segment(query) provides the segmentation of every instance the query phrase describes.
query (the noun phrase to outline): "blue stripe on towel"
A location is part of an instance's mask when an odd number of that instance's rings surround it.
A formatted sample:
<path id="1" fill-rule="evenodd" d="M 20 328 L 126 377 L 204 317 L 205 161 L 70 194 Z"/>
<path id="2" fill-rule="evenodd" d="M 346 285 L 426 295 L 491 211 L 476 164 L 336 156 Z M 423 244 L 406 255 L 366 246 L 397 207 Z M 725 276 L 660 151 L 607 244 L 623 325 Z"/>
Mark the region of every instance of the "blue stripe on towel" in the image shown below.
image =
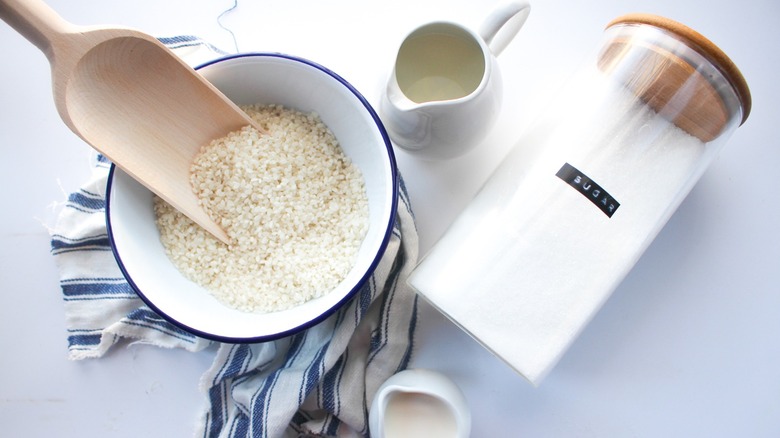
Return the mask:
<path id="1" fill-rule="evenodd" d="M 166 37 L 161 37 L 157 39 L 169 48 L 173 50 L 188 47 L 192 47 L 205 46 L 210 50 L 220 55 L 227 55 L 227 53 L 195 36 L 189 35 L 180 35 L 182 36 Z"/>
<path id="2" fill-rule="evenodd" d="M 112 278 L 96 277 L 94 278 L 82 278 L 62 279 L 60 282 L 64 300 L 67 301 L 83 301 L 113 299 L 137 299 L 138 297 L 135 292 L 123 278 Z"/>
<path id="3" fill-rule="evenodd" d="M 73 208 L 80 210 L 80 211 L 91 212 L 102 210 L 105 208 L 105 199 L 100 195 L 88 192 L 82 189 L 80 191 L 70 194 L 68 198 L 68 202 L 67 206 Z"/>
<path id="4" fill-rule="evenodd" d="M 210 426 L 204 431 L 204 437 L 217 437 L 224 426 L 224 423 L 228 416 L 226 409 L 227 401 L 227 385 L 218 385 L 210 388 L 209 391 L 209 399 L 213 415 L 206 416 L 206 424 Z"/>
<path id="5" fill-rule="evenodd" d="M 416 230 L 416 221 L 414 211 L 413 211 L 404 179 L 401 176 L 399 179 L 399 199 L 403 204 L 405 208 L 410 214 L 413 219 L 413 223 Z"/>
<path id="6" fill-rule="evenodd" d="M 359 297 L 360 303 L 358 307 L 359 309 L 360 319 L 361 321 L 363 317 L 368 310 L 371 304 L 376 293 L 376 278 L 372 275 L 369 279 L 364 285 L 359 293 Z"/>
<path id="7" fill-rule="evenodd" d="M 326 411 L 338 414 L 340 410 L 340 406 L 337 387 L 339 387 L 344 371 L 344 365 L 349 361 L 349 352 L 347 349 L 339 358 L 330 371 L 327 372 L 323 379 L 323 383 L 322 406 Z"/>
<path id="8" fill-rule="evenodd" d="M 303 377 L 298 397 L 298 405 L 301 405 L 306 397 L 319 382 L 321 373 L 324 368 L 324 358 L 330 344 L 330 342 L 326 342 L 317 353 L 313 361 L 309 365 Z"/>
<path id="9" fill-rule="evenodd" d="M 236 417 L 231 426 L 230 433 L 227 435 L 232 438 L 238 438 L 245 437 L 249 436 L 249 431 L 250 425 L 249 420 L 245 415 Z"/>
<path id="10" fill-rule="evenodd" d="M 232 378 L 242 373 L 245 367 L 247 362 L 252 356 L 251 348 L 247 345 L 237 344 L 231 350 L 231 358 L 227 361 L 225 363 L 219 374 L 219 379 Z"/>
<path id="11" fill-rule="evenodd" d="M 79 250 L 110 250 L 108 235 L 104 234 L 95 236 L 75 239 L 72 239 L 62 235 L 54 234 L 51 241 L 51 253 L 56 254 Z"/>
<path id="12" fill-rule="evenodd" d="M 75 334 L 69 335 L 67 339 L 70 346 L 73 347 L 91 347 L 99 345 L 102 335 L 99 333 L 95 334 Z"/>
<path id="13" fill-rule="evenodd" d="M 103 333 L 102 329 L 68 329 L 68 335 L 67 339 L 68 343 L 68 349 L 71 351 L 94 351 L 100 348 L 100 345 L 106 341 L 105 336 L 109 336 L 109 345 L 114 343 L 119 339 L 115 335 Z"/>
<path id="14" fill-rule="evenodd" d="M 172 337 L 191 343 L 195 343 L 195 335 L 181 329 L 165 320 L 148 308 L 141 307 L 129 313 L 122 322 L 126 324 L 139 326 L 155 330 Z"/>
<path id="15" fill-rule="evenodd" d="M 312 417 L 302 410 L 297 410 L 294 414 L 292 419 L 290 425 L 297 434 L 298 432 L 298 436 L 303 436 L 302 431 L 301 424 L 308 422 Z"/>
<path id="16" fill-rule="evenodd" d="M 268 418 L 268 411 L 270 408 L 270 396 L 280 375 L 280 370 L 276 370 L 269 377 L 265 379 L 260 387 L 256 392 L 250 404 L 254 411 L 250 415 L 249 427 L 253 436 L 263 437 L 268 436 L 267 422 L 261 421 L 264 418 Z"/>
<path id="17" fill-rule="evenodd" d="M 304 331 L 300 333 L 292 336 L 286 357 L 285 363 L 279 368 L 275 370 L 265 379 L 263 383 L 253 396 L 250 405 L 252 411 L 250 414 L 250 429 L 253 436 L 264 437 L 268 437 L 268 423 L 262 420 L 269 417 L 269 411 L 272 406 L 271 402 L 273 391 L 281 376 L 290 369 L 293 368 L 304 346 L 308 331 Z"/>
<path id="18" fill-rule="evenodd" d="M 411 361 L 415 347 L 415 339 L 414 335 L 416 328 L 417 323 L 418 307 L 418 296 L 415 295 L 413 299 L 413 310 L 408 330 L 408 344 L 404 355 L 399 366 L 399 370 L 406 369 L 409 365 Z"/>

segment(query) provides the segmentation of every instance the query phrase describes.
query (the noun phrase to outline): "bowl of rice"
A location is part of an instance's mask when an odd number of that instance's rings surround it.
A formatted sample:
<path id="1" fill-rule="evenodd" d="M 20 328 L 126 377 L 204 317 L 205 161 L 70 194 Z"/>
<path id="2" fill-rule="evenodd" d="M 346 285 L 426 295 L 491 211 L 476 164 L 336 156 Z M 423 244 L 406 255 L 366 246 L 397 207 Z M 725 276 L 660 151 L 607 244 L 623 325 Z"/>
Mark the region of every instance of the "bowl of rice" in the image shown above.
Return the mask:
<path id="1" fill-rule="evenodd" d="M 288 336 L 319 323 L 349 301 L 366 283 L 380 261 L 391 236 L 398 199 L 398 174 L 390 141 L 376 113 L 362 95 L 340 76 L 320 65 L 304 59 L 276 53 L 253 53 L 225 57 L 198 67 L 198 71 L 251 116 L 266 132 L 248 127 L 206 145 L 191 167 L 190 181 L 204 207 L 229 235 L 230 244 L 223 244 L 113 165 L 108 176 L 106 212 L 108 235 L 115 258 L 128 283 L 148 306 L 176 326 L 205 338 L 223 342 L 261 342 Z"/>

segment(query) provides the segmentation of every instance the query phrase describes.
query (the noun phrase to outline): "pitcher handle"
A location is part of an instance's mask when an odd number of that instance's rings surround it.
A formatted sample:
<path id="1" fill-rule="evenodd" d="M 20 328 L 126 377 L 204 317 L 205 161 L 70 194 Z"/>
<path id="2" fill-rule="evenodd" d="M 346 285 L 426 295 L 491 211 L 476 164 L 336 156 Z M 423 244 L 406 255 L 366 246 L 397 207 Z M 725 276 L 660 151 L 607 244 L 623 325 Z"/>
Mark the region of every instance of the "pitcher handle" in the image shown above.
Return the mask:
<path id="1" fill-rule="evenodd" d="M 530 13 L 530 4 L 524 1 L 512 1 L 499 6 L 488 15 L 481 25 L 479 32 L 480 35 L 489 47 L 494 56 L 498 56 L 506 47 L 523 26 Z"/>

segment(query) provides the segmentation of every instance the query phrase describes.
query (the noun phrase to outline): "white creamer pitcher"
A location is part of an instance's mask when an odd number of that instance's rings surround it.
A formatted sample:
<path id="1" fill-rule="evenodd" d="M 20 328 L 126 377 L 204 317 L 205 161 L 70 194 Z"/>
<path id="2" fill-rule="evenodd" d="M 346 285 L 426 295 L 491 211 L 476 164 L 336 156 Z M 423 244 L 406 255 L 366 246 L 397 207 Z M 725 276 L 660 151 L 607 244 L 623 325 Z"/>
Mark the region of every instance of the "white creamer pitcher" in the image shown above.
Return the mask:
<path id="1" fill-rule="evenodd" d="M 469 438 L 471 430 L 471 413 L 465 396 L 456 383 L 442 373 L 428 369 L 407 369 L 392 376 L 380 386 L 373 400 L 369 413 L 369 429 L 372 438 Z"/>
<path id="2" fill-rule="evenodd" d="M 502 102 L 502 81 L 496 58 L 522 27 L 531 11 L 527 2 L 511 2 L 503 4 L 490 13 L 477 33 L 459 24 L 445 21 L 428 23 L 412 31 L 404 40 L 399 49 L 394 67 L 380 104 L 380 114 L 390 137 L 396 145 L 422 158 L 435 159 L 453 158 L 463 154 L 480 142 L 494 124 Z"/>

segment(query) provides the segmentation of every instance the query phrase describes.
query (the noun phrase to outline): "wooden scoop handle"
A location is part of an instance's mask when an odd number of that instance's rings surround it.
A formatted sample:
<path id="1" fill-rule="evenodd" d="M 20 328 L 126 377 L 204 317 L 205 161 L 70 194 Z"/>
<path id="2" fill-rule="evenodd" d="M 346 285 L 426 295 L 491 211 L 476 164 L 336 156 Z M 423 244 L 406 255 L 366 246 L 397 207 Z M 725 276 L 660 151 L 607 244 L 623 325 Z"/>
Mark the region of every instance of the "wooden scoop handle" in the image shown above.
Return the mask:
<path id="1" fill-rule="evenodd" d="M 52 46 L 56 41 L 58 36 L 66 33 L 74 27 L 61 18 L 56 12 L 43 2 L 38 0 L 0 0 L 0 17 L 18 32 L 42 51 L 50 58 L 52 54 Z"/>
<path id="2" fill-rule="evenodd" d="M 67 22 L 41 0 L 0 0 L 0 17 L 43 52 L 51 65 L 52 88 L 55 105 L 63 121 L 72 131 L 134 178 L 224 242 L 230 241 L 227 234 L 203 209 L 189 184 L 190 164 L 200 149 L 212 140 L 247 125 L 257 125 L 248 116 L 154 37 L 132 29 L 74 25 Z"/>
<path id="3" fill-rule="evenodd" d="M 42 0 L 0 0 L 0 18 L 8 24 L 45 54 L 51 66 L 52 84 L 55 104 L 62 119 L 69 128 L 99 151 L 110 156 L 101 146 L 84 137 L 81 127 L 72 120 L 65 90 L 79 61 L 83 59 L 84 55 L 101 43 L 114 38 L 127 36 L 157 44 L 157 40 L 150 36 L 141 32 L 125 28 L 106 28 L 94 26 L 77 26 L 65 20 Z"/>

